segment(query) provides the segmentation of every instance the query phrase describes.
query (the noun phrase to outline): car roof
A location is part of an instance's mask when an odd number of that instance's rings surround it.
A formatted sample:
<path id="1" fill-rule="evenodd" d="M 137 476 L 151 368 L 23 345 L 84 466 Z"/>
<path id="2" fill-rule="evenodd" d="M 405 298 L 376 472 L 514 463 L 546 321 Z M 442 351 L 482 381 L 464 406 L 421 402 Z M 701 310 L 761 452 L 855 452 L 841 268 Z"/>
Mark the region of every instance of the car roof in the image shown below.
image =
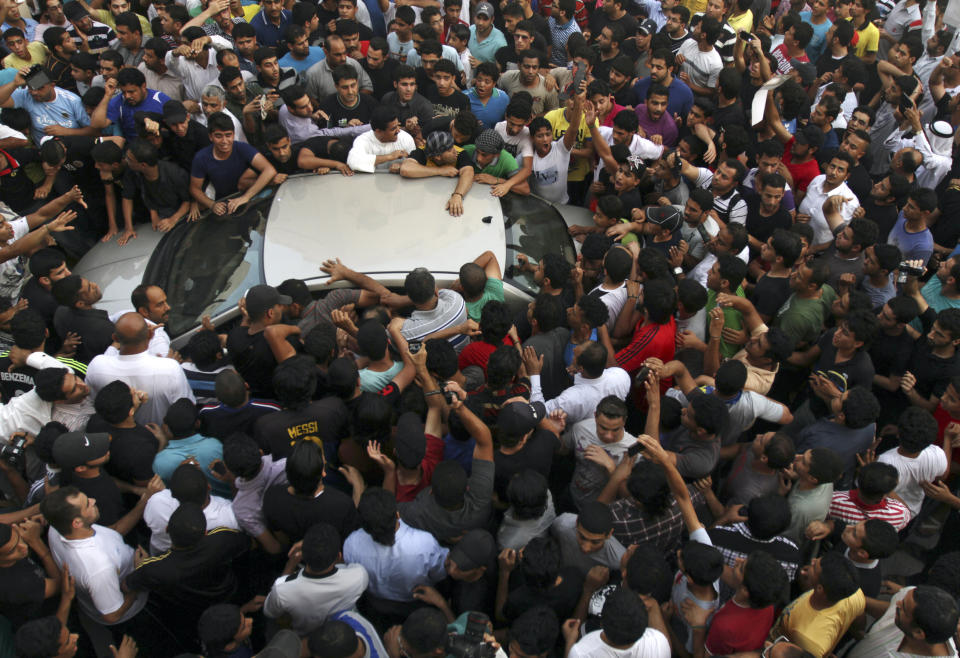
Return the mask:
<path id="1" fill-rule="evenodd" d="M 406 179 L 388 173 L 360 174 L 348 177 L 332 173 L 321 177 L 315 175 L 291 177 L 279 188 L 269 213 L 263 258 L 265 282 L 276 285 L 289 278 L 303 279 L 313 288 L 323 285 L 327 277 L 318 267 L 324 260 L 336 257 L 353 270 L 369 274 L 378 279 L 395 279 L 418 267 L 425 267 L 435 274 L 451 274 L 455 278 L 461 266 L 489 249 L 502 264 L 506 255 L 504 222 L 499 200 L 491 195 L 489 186 L 475 184 L 465 200 L 463 217 L 451 217 L 444 207 L 456 186 L 456 179 L 444 177 Z M 491 216 L 488 224 L 481 220 Z"/>

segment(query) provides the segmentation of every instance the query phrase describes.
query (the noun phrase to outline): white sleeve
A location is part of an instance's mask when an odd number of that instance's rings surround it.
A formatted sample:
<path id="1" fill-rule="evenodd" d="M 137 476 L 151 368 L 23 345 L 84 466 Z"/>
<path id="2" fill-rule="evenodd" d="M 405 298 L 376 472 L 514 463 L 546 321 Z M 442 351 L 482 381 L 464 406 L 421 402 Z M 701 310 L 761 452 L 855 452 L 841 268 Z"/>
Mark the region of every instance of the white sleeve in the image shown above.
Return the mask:
<path id="1" fill-rule="evenodd" d="M 38 370 L 49 368 L 67 369 L 73 372 L 73 370 L 66 365 L 55 358 L 43 352 L 34 352 L 27 357 L 26 362 L 27 365 Z"/>
<path id="2" fill-rule="evenodd" d="M 708 190 L 712 182 L 713 174 L 709 169 L 702 167 L 698 167 L 698 175 L 696 181 L 694 181 L 695 186 L 706 189 Z"/>
<path id="3" fill-rule="evenodd" d="M 347 165 L 353 170 L 372 174 L 375 170 L 377 156 L 367 150 L 368 142 L 357 140 L 349 152 L 347 161 Z"/>
<path id="4" fill-rule="evenodd" d="M 706 529 L 701 526 L 701 527 L 689 534 L 690 541 L 696 541 L 700 543 L 705 544 L 709 546 L 713 546 L 712 542 L 708 533 Z"/>
<path id="5" fill-rule="evenodd" d="M 229 41 L 223 37 L 218 35 L 210 35 L 211 45 L 214 50 L 217 51 L 232 49 L 234 45 Z M 215 55 L 212 52 L 211 55 Z"/>
<path id="6" fill-rule="evenodd" d="M 662 154 L 664 149 L 663 145 L 658 145 L 647 139 L 637 136 L 631 143 L 631 153 L 640 157 L 646 160 L 651 160 L 659 158 Z"/>
<path id="7" fill-rule="evenodd" d="M 274 583 L 263 604 L 263 614 L 269 618 L 278 618 L 286 612 L 279 599 L 280 597 L 277 591 L 277 586 L 286 581 L 286 576 L 280 576 Z"/>
<path id="8" fill-rule="evenodd" d="M 774 423 L 778 423 L 783 414 L 784 406 L 781 404 L 763 395 L 750 391 L 746 391 L 745 394 L 750 393 L 751 398 L 756 418 L 762 419 Z"/>
<path id="9" fill-rule="evenodd" d="M 107 568 L 87 576 L 84 583 L 95 607 L 104 616 L 115 612 L 123 606 L 125 596 L 121 590 L 118 575 L 115 570 Z"/>

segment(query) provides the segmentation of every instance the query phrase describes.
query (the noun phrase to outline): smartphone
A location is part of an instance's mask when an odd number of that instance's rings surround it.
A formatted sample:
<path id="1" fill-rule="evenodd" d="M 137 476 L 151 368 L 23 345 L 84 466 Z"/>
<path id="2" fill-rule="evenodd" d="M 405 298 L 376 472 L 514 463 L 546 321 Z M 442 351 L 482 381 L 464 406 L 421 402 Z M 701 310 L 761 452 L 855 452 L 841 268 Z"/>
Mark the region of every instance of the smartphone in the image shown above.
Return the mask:
<path id="1" fill-rule="evenodd" d="M 650 368 L 644 365 L 637 373 L 634 379 L 634 383 L 638 386 L 643 386 L 648 378 L 650 372 Z"/>
<path id="2" fill-rule="evenodd" d="M 644 448 L 642 443 L 638 441 L 630 446 L 626 452 L 627 457 L 634 457 L 642 452 Z"/>
<path id="3" fill-rule="evenodd" d="M 706 228 L 705 224 L 702 223 L 697 226 L 697 230 L 704 244 L 705 245 L 709 243 L 711 239 L 711 236 Z"/>

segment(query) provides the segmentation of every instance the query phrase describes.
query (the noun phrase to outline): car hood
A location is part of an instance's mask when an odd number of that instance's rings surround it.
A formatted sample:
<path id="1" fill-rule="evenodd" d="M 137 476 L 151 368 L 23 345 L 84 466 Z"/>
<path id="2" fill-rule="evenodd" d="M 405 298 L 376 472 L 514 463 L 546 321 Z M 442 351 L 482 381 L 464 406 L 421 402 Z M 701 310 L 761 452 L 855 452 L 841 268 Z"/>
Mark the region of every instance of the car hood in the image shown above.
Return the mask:
<path id="1" fill-rule="evenodd" d="M 402 279 L 411 270 L 423 266 L 438 275 L 438 283 L 450 273 L 455 279 L 461 266 L 490 249 L 502 264 L 506 253 L 503 216 L 499 200 L 491 196 L 489 186 L 475 184 L 464 201 L 464 216 L 451 218 L 444 207 L 456 185 L 456 179 L 440 177 L 411 181 L 386 173 L 345 176 L 334 175 L 290 178 L 280 187 L 271 208 L 267 225 L 263 259 L 265 282 L 276 285 L 289 278 L 303 279 L 313 288 L 320 286 L 327 277 L 318 267 L 325 259 L 338 257 L 353 270 L 372 275 L 380 280 Z"/>
<path id="2" fill-rule="evenodd" d="M 165 234 L 150 229 L 148 225 L 140 225 L 138 232 L 138 237 L 121 247 L 114 241 L 107 243 L 98 242 L 79 262 L 72 272 L 98 284 L 102 288 L 103 298 L 95 305 L 100 309 L 106 310 L 109 314 L 131 309 L 130 295 L 133 289 L 141 283 L 152 252 Z"/>

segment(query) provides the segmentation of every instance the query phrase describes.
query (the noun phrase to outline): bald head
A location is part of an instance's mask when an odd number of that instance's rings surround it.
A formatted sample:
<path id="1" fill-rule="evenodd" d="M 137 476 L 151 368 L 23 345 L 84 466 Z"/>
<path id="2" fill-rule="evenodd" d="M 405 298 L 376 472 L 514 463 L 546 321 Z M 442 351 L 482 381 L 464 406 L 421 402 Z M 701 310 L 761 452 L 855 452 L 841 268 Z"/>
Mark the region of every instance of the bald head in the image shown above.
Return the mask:
<path id="1" fill-rule="evenodd" d="M 130 312 L 122 315 L 115 324 L 115 328 L 114 337 L 124 351 L 130 352 L 135 351 L 143 351 L 149 342 L 150 336 L 149 328 L 143 316 L 135 312 Z M 136 350 L 131 350 L 135 347 L 141 347 L 144 349 Z"/>

